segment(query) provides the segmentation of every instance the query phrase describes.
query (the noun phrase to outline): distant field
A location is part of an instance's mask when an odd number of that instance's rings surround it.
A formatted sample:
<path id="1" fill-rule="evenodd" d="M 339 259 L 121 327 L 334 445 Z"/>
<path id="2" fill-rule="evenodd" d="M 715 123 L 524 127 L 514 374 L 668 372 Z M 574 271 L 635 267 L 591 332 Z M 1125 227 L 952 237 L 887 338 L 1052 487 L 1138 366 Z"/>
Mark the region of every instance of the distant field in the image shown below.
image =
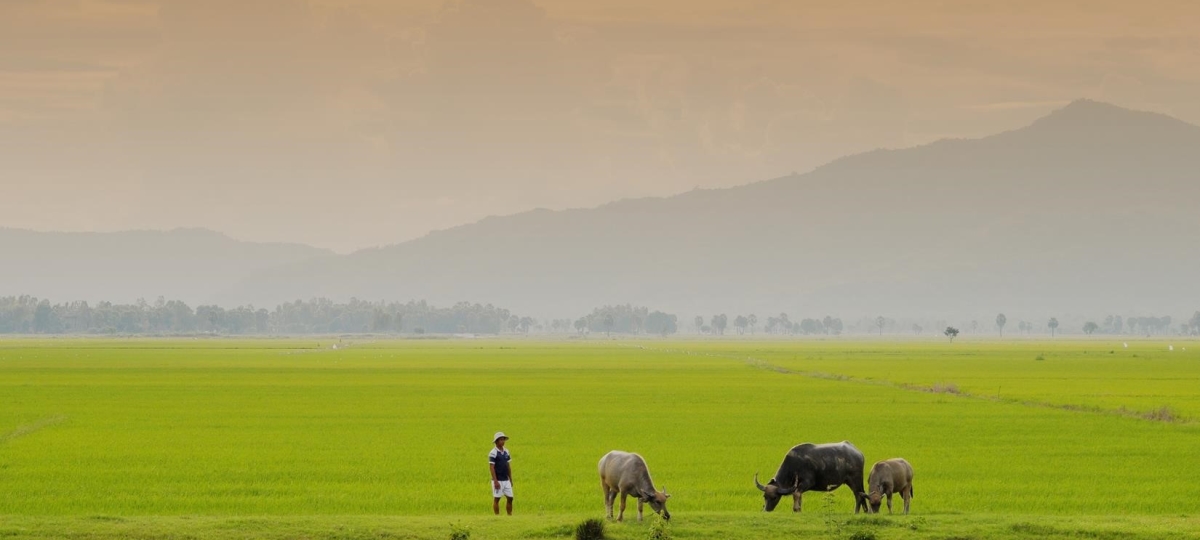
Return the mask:
<path id="1" fill-rule="evenodd" d="M 1129 341 L 1115 338 L 1105 339 L 1038 341 L 960 341 L 956 343 L 929 341 L 893 343 L 837 340 L 761 343 L 752 346 L 714 342 L 705 348 L 711 353 L 753 357 L 798 372 L 844 375 L 858 379 L 924 387 L 956 388 L 961 392 L 987 398 L 1138 413 L 1157 413 L 1164 409 L 1183 420 L 1200 420 L 1200 341 Z"/>
<path id="2" fill-rule="evenodd" d="M 1200 486 L 1195 480 L 1200 423 L 1185 421 L 1164 422 L 1106 413 L 1109 409 L 1169 407 L 1187 417 L 1200 417 L 1200 347 L 1167 355 L 1164 342 L 1131 342 L 1128 350 L 1094 342 L 828 342 L 411 341 L 345 343 L 335 351 L 331 341 L 0 340 L 0 537 L 49 537 L 54 530 L 121 537 L 192 527 L 199 537 L 239 537 L 235 523 L 258 523 L 241 532 L 259 537 L 309 526 L 309 536 L 339 525 L 341 516 L 409 516 L 420 537 L 445 538 L 451 521 L 466 520 L 479 539 L 562 535 L 562 523 L 603 514 L 595 463 L 604 452 L 617 448 L 643 453 L 658 484 L 670 490 L 674 526 L 687 536 L 712 537 L 730 527 L 764 531 L 822 528 L 823 496 L 807 495 L 804 515 L 760 515 L 761 497 L 751 481 L 756 470 L 769 478 L 787 449 L 798 442 L 851 440 L 871 461 L 902 455 L 914 464 L 916 475 L 913 528 L 885 525 L 880 535 L 967 536 L 1080 535 L 1078 526 L 1150 537 L 1197 537 L 1196 507 Z M 485 457 L 496 429 L 510 433 L 519 518 L 506 526 L 490 522 Z M 956 384 L 964 392 L 1046 403 L 1097 406 L 1094 412 L 910 390 L 898 385 Z M 362 538 L 404 528 L 404 521 L 358 517 Z M 854 504 L 844 488 L 832 504 L 847 519 Z M 841 374 L 845 380 L 798 373 Z"/>

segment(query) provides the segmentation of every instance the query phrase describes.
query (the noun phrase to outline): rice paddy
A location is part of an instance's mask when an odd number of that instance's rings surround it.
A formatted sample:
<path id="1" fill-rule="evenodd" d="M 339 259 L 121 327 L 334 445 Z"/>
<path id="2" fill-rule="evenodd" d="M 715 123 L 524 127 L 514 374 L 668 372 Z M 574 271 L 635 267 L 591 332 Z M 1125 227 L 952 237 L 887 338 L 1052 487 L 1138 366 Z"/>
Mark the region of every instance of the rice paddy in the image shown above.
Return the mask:
<path id="1" fill-rule="evenodd" d="M 365 538 L 395 529 L 420 538 L 446 538 L 449 523 L 462 519 L 480 539 L 555 536 L 579 519 L 604 515 L 595 462 L 610 449 L 634 450 L 646 457 L 657 485 L 671 492 L 672 525 L 682 536 L 721 537 L 720 531 L 827 531 L 822 515 L 850 516 L 854 505 L 848 490 L 805 496 L 805 514 L 764 514 L 752 478 L 756 471 L 769 478 L 788 449 L 799 442 L 852 441 L 872 461 L 904 456 L 916 469 L 912 527 L 880 529 L 880 535 L 981 536 L 1076 535 L 1079 522 L 1143 537 L 1196 537 L 1200 436 L 1200 356 L 1153 342 L 1131 342 L 1129 350 L 1093 341 L 1029 342 L 732 341 L 460 340 L 343 341 L 327 340 L 17 340 L 0 341 L 0 537 L 83 536 L 154 536 L 171 522 L 196 537 L 324 537 L 338 523 L 356 523 Z M 502 525 L 490 515 L 486 454 L 497 429 L 511 435 L 517 518 Z M 1165 407 L 1174 412 L 1168 419 L 1129 413 Z M 613 528 L 615 537 L 644 534 L 624 525 Z"/>

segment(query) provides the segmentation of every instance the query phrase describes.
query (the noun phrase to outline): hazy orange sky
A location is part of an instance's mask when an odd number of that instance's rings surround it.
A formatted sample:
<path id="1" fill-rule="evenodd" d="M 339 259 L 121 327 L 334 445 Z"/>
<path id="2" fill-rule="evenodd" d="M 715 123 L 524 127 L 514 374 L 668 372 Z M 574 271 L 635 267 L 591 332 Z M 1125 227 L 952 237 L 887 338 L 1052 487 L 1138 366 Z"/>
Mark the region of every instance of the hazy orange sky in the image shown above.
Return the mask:
<path id="1" fill-rule="evenodd" d="M 107 230 L 204 226 L 244 239 L 297 241 L 343 250 L 402 241 L 436 229 L 537 207 L 588 207 L 615 199 L 747 183 L 813 167 L 846 154 L 875 148 L 908 146 L 946 137 L 979 136 L 1022 125 L 1071 100 L 1084 97 L 1162 112 L 1200 124 L 1200 3 L 1189 0 L 967 1 L 743 1 L 311 0 L 2 0 L 0 12 L 0 226 L 53 230 Z"/>

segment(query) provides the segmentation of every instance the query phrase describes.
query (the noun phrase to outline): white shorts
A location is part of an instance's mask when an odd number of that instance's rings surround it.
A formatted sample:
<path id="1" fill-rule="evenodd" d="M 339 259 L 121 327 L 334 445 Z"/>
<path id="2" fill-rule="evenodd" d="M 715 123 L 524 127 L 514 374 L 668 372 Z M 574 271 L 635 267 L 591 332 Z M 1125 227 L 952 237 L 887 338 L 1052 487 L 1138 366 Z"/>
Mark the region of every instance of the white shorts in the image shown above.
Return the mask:
<path id="1" fill-rule="evenodd" d="M 497 490 L 494 483 L 489 482 L 489 486 L 492 487 L 493 498 L 499 498 L 503 496 L 510 498 L 514 497 L 513 490 L 511 481 L 499 481 L 500 486 Z"/>

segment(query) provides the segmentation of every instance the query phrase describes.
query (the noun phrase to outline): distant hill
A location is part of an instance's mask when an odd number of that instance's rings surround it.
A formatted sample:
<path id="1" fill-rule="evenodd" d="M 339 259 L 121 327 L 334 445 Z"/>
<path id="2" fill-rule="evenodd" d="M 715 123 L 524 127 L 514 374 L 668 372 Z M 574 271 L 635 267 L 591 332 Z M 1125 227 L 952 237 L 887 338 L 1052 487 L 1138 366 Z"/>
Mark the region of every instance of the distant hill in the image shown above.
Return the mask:
<path id="1" fill-rule="evenodd" d="M 1024 128 L 976 140 L 947 140 L 911 149 L 874 151 L 841 159 L 808 173 L 722 190 L 697 190 L 672 197 L 620 201 L 596 208 L 561 211 L 536 210 L 433 233 L 399 245 L 292 263 L 264 270 L 221 293 L 220 299 L 266 305 L 297 298 L 426 299 L 439 305 L 461 300 L 490 302 L 528 313 L 576 315 L 602 303 L 633 302 L 685 313 L 787 312 L 798 315 L 859 314 L 1054 313 L 1069 310 L 1190 312 L 1200 307 L 1196 283 L 1200 252 L 1193 238 L 1200 225 L 1200 128 L 1159 114 L 1132 111 L 1092 101 L 1077 101 Z"/>
<path id="2" fill-rule="evenodd" d="M 142 297 L 151 302 L 160 295 L 194 304 L 213 300 L 213 292 L 230 288 L 252 273 L 283 264 L 331 256 L 332 252 L 302 245 L 242 242 L 212 231 L 201 229 L 178 229 L 170 231 L 136 231 L 105 233 L 38 232 L 0 227 L 0 296 L 27 294 L 60 302 L 79 300 L 130 302 Z"/>

